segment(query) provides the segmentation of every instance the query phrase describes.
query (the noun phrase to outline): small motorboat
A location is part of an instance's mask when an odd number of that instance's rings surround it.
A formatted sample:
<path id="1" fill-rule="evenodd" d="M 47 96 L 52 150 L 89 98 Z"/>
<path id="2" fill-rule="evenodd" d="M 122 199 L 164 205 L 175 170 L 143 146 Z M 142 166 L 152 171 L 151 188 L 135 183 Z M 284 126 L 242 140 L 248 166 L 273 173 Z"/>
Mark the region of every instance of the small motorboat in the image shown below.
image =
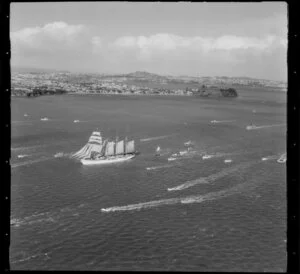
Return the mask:
<path id="1" fill-rule="evenodd" d="M 25 113 L 24 116 L 25 117 L 27 117 L 29 115 Z"/>
<path id="2" fill-rule="evenodd" d="M 212 155 L 203 155 L 202 158 L 203 160 L 212 158 Z"/>
<path id="3" fill-rule="evenodd" d="M 155 156 L 160 156 L 161 154 L 160 155 L 160 150 L 161 150 L 159 146 L 156 148 L 156 151 Z"/>
<path id="4" fill-rule="evenodd" d="M 224 163 L 231 163 L 233 161 L 230 159 L 226 159 L 225 158 Z"/>
<path id="5" fill-rule="evenodd" d="M 184 143 L 184 146 L 189 146 L 193 145 L 192 141 L 188 141 Z"/>
<path id="6" fill-rule="evenodd" d="M 81 122 L 79 120 L 75 120 L 72 122 L 76 123 Z"/>
<path id="7" fill-rule="evenodd" d="M 170 157 L 169 156 L 168 161 L 173 161 L 178 159 L 174 157 Z"/>
<path id="8" fill-rule="evenodd" d="M 46 117 L 42 118 L 39 120 L 43 121 L 47 121 L 50 120 Z"/>
<path id="9" fill-rule="evenodd" d="M 254 125 L 252 124 L 248 126 L 245 128 L 248 130 L 250 130 L 258 128 Z"/>
<path id="10" fill-rule="evenodd" d="M 24 158 L 30 156 L 28 155 L 19 155 L 16 157 L 20 158 Z"/>

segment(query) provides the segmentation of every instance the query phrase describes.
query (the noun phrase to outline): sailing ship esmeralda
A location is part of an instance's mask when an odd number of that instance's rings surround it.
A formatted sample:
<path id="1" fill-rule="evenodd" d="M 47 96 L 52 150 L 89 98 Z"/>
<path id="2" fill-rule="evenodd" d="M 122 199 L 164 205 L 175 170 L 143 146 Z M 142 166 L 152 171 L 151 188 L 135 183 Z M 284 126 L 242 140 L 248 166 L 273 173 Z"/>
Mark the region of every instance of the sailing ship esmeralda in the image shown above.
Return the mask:
<path id="1" fill-rule="evenodd" d="M 135 144 L 134 140 L 128 141 L 126 137 L 125 140 L 117 141 L 119 140 L 113 141 L 109 141 L 108 139 L 102 140 L 101 133 L 98 131 L 94 131 L 90 137 L 87 144 L 81 149 L 72 156 L 79 159 L 83 165 L 107 164 L 110 163 L 122 162 L 134 158 L 138 154 L 135 150 Z"/>

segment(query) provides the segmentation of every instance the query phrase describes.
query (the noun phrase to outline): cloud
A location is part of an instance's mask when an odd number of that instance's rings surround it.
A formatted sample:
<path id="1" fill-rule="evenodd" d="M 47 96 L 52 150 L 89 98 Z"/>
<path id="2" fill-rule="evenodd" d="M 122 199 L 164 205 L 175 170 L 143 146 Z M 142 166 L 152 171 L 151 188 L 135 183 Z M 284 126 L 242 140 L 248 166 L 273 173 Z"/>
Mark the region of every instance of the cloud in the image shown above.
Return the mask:
<path id="1" fill-rule="evenodd" d="M 47 24 L 42 27 L 25 28 L 11 33 L 12 50 L 17 51 L 25 52 L 30 51 L 41 51 L 45 52 L 61 50 L 72 49 L 76 49 L 82 46 L 83 37 L 87 31 L 86 27 L 82 25 L 70 25 L 64 22 L 59 21 Z"/>
<path id="2" fill-rule="evenodd" d="M 186 37 L 169 33 L 158 33 L 147 36 L 121 36 L 111 40 L 99 36 L 84 25 L 73 25 L 63 22 L 53 22 L 40 27 L 25 28 L 11 33 L 12 55 L 12 62 L 16 65 L 30 64 L 39 67 L 60 67 L 64 69 L 88 71 L 98 71 L 125 72 L 137 70 L 147 70 L 159 73 L 174 74 L 189 74 L 194 75 L 200 73 L 207 75 L 255 75 L 261 69 L 259 73 L 263 75 L 267 73 L 283 78 L 282 67 L 286 67 L 287 37 L 283 34 L 273 32 L 257 36 L 224 35 L 217 37 L 195 36 Z"/>
<path id="3" fill-rule="evenodd" d="M 113 44 L 116 48 L 128 49 L 147 50 L 155 51 L 158 50 L 160 51 L 185 50 L 211 51 L 216 50 L 229 50 L 242 49 L 265 50 L 278 43 L 283 44 L 284 39 L 269 35 L 263 39 L 253 37 L 229 36 L 223 36 L 216 38 L 203 37 L 199 36 L 191 37 L 184 37 L 171 34 L 162 33 L 146 37 L 147 36 L 140 36 L 136 37 L 132 36 L 119 37 Z"/>

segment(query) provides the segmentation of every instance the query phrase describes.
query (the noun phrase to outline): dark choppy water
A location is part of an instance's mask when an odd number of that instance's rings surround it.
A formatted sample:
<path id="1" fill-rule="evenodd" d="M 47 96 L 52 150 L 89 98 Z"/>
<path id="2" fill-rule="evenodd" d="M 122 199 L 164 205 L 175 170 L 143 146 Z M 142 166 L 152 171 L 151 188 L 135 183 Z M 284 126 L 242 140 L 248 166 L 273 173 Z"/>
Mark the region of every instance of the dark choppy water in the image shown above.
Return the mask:
<path id="1" fill-rule="evenodd" d="M 65 96 L 40 97 L 33 99 L 12 98 L 12 176 L 11 189 L 12 195 L 10 264 L 12 270 L 146 270 L 247 271 L 286 271 L 286 166 L 275 161 L 286 151 L 286 126 L 267 127 L 248 131 L 244 128 L 252 122 L 256 125 L 278 125 L 286 122 L 285 94 L 270 95 L 262 93 L 242 93 L 238 100 L 216 100 L 182 97 Z M 83 146 L 92 131 L 98 127 L 104 136 L 127 136 L 136 140 L 140 155 L 130 162 L 108 166 L 88 167 L 68 158 L 68 153 L 74 152 Z M 171 153 L 184 149 L 183 143 L 189 140 L 195 142 L 195 153 L 171 162 L 167 160 Z M 159 144 L 165 153 L 160 159 L 154 158 L 154 151 Z M 56 152 L 66 153 L 64 158 L 53 158 Z M 201 159 L 204 153 L 212 155 L 210 159 Z M 229 121 L 212 124 L 210 120 Z M 39 121 L 43 117 L 49 117 L 49 121 Z M 271 156 L 265 161 L 260 160 L 265 156 Z M 76 118 L 82 122 L 73 123 Z M 224 164 L 225 159 L 233 161 Z"/>

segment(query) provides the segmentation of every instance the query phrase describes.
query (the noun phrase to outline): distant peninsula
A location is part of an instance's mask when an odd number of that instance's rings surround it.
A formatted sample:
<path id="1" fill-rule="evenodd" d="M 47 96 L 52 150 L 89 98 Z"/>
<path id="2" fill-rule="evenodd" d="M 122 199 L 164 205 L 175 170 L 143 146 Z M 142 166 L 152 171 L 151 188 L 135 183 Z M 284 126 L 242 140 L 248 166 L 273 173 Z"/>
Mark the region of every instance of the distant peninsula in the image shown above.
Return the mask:
<path id="1" fill-rule="evenodd" d="M 245 77 L 201 77 L 179 76 L 164 76 L 143 71 L 137 71 L 133 73 L 109 75 L 107 74 L 94 74 L 72 73 L 65 71 L 58 71 L 40 70 L 28 71 L 24 70 L 12 70 L 11 96 L 18 96 L 34 97 L 42 95 L 73 94 L 108 94 L 131 95 L 164 95 L 193 96 L 213 98 L 220 98 L 224 97 L 233 98 L 238 97 L 238 91 L 239 87 L 247 86 L 254 87 L 273 87 L 286 88 L 285 83 L 266 80 L 261 80 Z"/>

